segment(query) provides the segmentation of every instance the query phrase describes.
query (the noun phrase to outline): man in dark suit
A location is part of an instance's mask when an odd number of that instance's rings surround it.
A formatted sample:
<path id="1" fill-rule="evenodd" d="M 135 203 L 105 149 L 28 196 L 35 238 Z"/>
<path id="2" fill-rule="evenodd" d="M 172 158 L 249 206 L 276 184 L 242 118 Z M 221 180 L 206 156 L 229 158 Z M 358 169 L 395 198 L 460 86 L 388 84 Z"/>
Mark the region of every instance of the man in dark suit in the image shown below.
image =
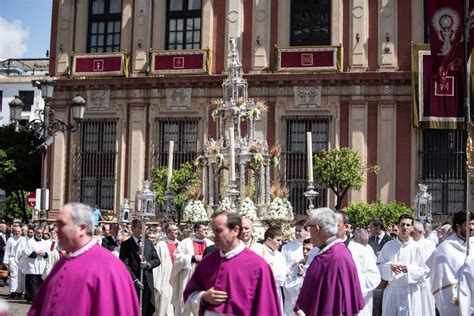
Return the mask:
<path id="1" fill-rule="evenodd" d="M 110 234 L 106 237 L 102 239 L 102 246 L 106 248 L 110 251 L 112 251 L 118 246 L 117 241 L 118 232 L 119 232 L 118 224 L 111 224 L 110 227 Z"/>
<path id="2" fill-rule="evenodd" d="M 370 230 L 371 236 L 369 239 L 368 244 L 372 247 L 374 251 L 377 256 L 383 247 L 388 241 L 393 239 L 393 238 L 387 235 L 384 230 L 384 226 L 383 222 L 379 219 L 375 219 L 370 225 Z"/>
<path id="3" fill-rule="evenodd" d="M 142 240 L 142 224 L 140 220 L 134 219 L 131 224 L 132 228 L 132 236 L 121 244 L 120 254 L 119 256 L 126 266 L 130 273 L 134 282 L 139 298 L 141 289 L 143 291 L 142 302 L 142 315 L 152 315 L 155 311 L 154 286 L 152 269 L 160 265 L 160 261 L 155 248 L 150 240 Z M 143 279 L 140 278 L 141 274 L 141 270 L 143 270 Z M 142 260 L 141 253 L 144 253 L 144 260 Z"/>
<path id="4" fill-rule="evenodd" d="M 6 233 L 7 229 L 7 225 L 3 221 L 1 222 L 0 223 L 0 268 L 2 269 L 6 269 L 5 265 L 3 263 L 6 246 L 6 243 L 8 238 Z M 4 287 L 6 283 L 7 279 L 5 278 L 0 278 L 0 287 Z"/>

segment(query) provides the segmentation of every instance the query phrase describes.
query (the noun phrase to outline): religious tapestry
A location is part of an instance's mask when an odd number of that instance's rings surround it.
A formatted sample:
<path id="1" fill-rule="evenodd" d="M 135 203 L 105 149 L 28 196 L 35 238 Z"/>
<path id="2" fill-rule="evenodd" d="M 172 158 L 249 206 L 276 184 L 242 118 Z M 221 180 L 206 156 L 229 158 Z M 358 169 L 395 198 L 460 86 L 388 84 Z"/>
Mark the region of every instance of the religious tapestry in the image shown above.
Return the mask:
<path id="1" fill-rule="evenodd" d="M 342 47 L 338 46 L 314 46 L 312 47 L 276 47 L 275 51 L 276 57 L 276 71 L 284 72 L 293 71 L 303 72 L 328 71 L 342 71 Z"/>
<path id="2" fill-rule="evenodd" d="M 450 129 L 463 128 L 464 116 L 464 111 L 463 107 L 464 101 L 464 74 L 462 68 L 455 71 L 451 70 L 447 73 L 443 80 L 439 80 L 439 77 L 434 75 L 433 70 L 433 65 L 434 59 L 431 54 L 430 46 L 426 44 L 412 44 L 412 80 L 413 102 L 413 123 L 414 127 L 419 128 Z"/>
<path id="3" fill-rule="evenodd" d="M 90 53 L 88 54 L 74 54 L 72 57 L 72 61 L 71 76 L 76 77 L 97 77 L 120 76 L 128 76 L 128 57 L 126 53 Z"/>
<path id="4" fill-rule="evenodd" d="M 154 75 L 185 74 L 209 74 L 210 70 L 210 50 L 179 50 L 181 51 L 170 50 L 166 51 L 156 51 L 150 53 L 150 59 L 151 61 L 149 73 Z"/>

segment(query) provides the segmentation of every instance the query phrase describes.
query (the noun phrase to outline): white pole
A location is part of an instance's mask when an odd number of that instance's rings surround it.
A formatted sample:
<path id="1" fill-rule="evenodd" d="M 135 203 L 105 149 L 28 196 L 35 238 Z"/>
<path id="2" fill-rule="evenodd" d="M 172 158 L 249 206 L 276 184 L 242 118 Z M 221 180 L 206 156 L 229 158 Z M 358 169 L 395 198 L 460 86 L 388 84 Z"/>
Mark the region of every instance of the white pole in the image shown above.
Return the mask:
<path id="1" fill-rule="evenodd" d="M 170 141 L 169 144 L 168 159 L 168 163 L 167 182 L 167 187 L 169 188 L 171 184 L 172 173 L 173 167 L 173 155 L 174 145 L 174 141 Z"/>
<path id="2" fill-rule="evenodd" d="M 312 140 L 312 132 L 307 132 L 307 150 L 308 170 L 308 182 L 313 182 L 313 159 Z"/>
<path id="3" fill-rule="evenodd" d="M 231 181 L 235 181 L 235 158 L 234 139 L 234 129 L 232 126 L 230 129 L 229 127 L 230 141 L 230 179 Z"/>

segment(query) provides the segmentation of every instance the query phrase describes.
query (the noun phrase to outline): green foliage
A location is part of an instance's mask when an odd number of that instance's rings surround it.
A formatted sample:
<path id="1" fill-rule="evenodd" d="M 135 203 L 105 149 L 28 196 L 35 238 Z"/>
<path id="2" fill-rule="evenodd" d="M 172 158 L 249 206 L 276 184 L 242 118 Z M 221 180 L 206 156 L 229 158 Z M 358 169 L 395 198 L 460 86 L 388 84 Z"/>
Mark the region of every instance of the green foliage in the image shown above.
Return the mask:
<path id="1" fill-rule="evenodd" d="M 178 212 L 178 221 L 180 221 L 182 213 L 182 210 L 189 199 L 186 193 L 187 189 L 196 185 L 199 185 L 199 181 L 196 173 L 193 169 L 192 163 L 184 163 L 180 169 L 173 170 L 171 182 L 171 188 L 176 193 L 176 197 L 172 201 L 173 205 L 175 205 Z M 157 197 L 157 203 L 163 204 L 165 202 L 164 198 L 166 190 L 167 175 L 168 167 L 162 167 L 160 168 L 153 168 L 152 171 L 153 180 L 152 187 Z"/>
<path id="2" fill-rule="evenodd" d="M 378 166 L 367 167 L 362 161 L 359 155 L 354 151 L 346 147 L 344 148 L 336 148 L 321 152 L 316 155 L 314 166 L 314 178 L 317 183 L 332 190 L 335 194 L 337 198 L 336 209 L 340 209 L 341 202 L 349 189 L 360 190 L 364 183 L 364 175 L 368 172 L 378 172 Z"/>
<path id="3" fill-rule="evenodd" d="M 4 150 L 0 149 L 0 178 L 2 178 L 16 171 L 15 164 L 14 160 L 8 159 L 7 155 Z"/>
<path id="4" fill-rule="evenodd" d="M 371 221 L 377 218 L 381 219 L 385 226 L 397 223 L 400 216 L 404 214 L 414 215 L 414 211 L 403 203 L 394 201 L 384 204 L 380 201 L 378 201 L 369 204 L 364 202 L 352 203 L 344 209 L 347 214 L 353 227 L 360 228 L 366 228 Z"/>
<path id="5" fill-rule="evenodd" d="M 13 221 L 15 219 L 21 219 L 25 223 L 31 219 L 34 208 L 26 204 L 26 199 L 29 192 L 27 191 L 15 191 L 8 195 L 7 195 L 5 208 L 0 212 L 0 217 L 9 222 Z M 23 207 L 26 211 L 26 215 L 23 209 Z"/>

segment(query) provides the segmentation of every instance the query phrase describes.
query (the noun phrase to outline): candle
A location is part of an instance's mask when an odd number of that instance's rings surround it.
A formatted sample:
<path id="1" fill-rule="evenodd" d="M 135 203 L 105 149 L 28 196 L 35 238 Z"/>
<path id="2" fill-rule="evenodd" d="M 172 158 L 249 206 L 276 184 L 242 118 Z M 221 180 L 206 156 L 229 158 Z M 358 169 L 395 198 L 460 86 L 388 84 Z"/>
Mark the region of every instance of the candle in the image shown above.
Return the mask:
<path id="1" fill-rule="evenodd" d="M 174 141 L 170 141 L 169 143 L 168 160 L 168 164 L 167 183 L 167 187 L 169 188 L 171 184 L 172 171 L 173 167 L 173 155 Z"/>
<path id="2" fill-rule="evenodd" d="M 231 181 L 235 181 L 235 158 L 234 139 L 234 129 L 232 126 L 230 129 L 229 127 L 230 141 L 230 152 L 229 150 L 230 158 L 230 179 Z"/>
<path id="3" fill-rule="evenodd" d="M 308 180 L 309 182 L 313 182 L 313 159 L 312 140 L 312 132 L 307 132 L 307 150 L 308 170 Z"/>

